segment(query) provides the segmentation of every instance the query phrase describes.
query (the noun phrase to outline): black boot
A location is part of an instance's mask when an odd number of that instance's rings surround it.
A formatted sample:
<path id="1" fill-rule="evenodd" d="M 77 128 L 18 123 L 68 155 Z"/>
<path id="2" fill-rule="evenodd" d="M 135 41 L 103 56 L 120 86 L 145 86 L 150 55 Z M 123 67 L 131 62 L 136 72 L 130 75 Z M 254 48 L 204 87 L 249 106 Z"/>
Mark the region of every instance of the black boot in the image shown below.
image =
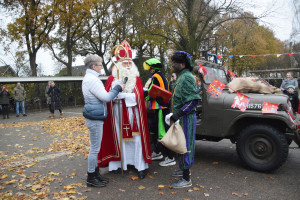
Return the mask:
<path id="1" fill-rule="evenodd" d="M 96 167 L 95 170 L 96 176 L 98 180 L 102 182 L 107 183 L 109 182 L 109 178 L 104 177 L 100 175 L 100 171 L 99 167 Z"/>
<path id="2" fill-rule="evenodd" d="M 102 187 L 106 186 L 106 184 L 98 180 L 96 176 L 96 175 L 95 171 L 94 173 L 88 173 L 87 182 L 87 186 L 90 187 Z"/>
<path id="3" fill-rule="evenodd" d="M 139 179 L 144 179 L 146 175 L 145 171 L 143 170 L 139 171 L 138 170 L 138 175 Z"/>

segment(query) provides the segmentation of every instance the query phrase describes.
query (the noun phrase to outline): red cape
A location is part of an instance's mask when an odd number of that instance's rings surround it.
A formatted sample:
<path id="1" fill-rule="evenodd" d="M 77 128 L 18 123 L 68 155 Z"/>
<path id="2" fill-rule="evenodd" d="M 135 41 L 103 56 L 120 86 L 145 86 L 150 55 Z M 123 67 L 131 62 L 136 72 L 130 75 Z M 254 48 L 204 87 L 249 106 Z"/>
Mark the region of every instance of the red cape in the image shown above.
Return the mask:
<path id="1" fill-rule="evenodd" d="M 107 103 L 107 108 L 108 114 L 107 118 L 104 122 L 103 129 L 103 134 L 101 146 L 100 151 L 98 155 L 98 166 L 105 167 L 111 161 L 121 161 L 120 151 L 119 147 L 118 140 L 119 135 L 117 133 L 116 128 L 119 128 L 119 125 L 115 123 L 114 116 L 113 103 L 112 101 Z M 138 106 L 139 121 L 140 133 L 142 145 L 143 156 L 146 163 L 152 163 L 151 156 L 151 152 L 148 127 L 146 111 L 145 102 L 143 92 L 143 86 L 142 82 L 138 76 L 136 79 L 136 85 L 134 89 L 134 93 L 136 94 L 137 108 Z M 106 80 L 105 87 L 106 91 L 111 90 L 111 85 L 114 79 L 112 75 Z"/>

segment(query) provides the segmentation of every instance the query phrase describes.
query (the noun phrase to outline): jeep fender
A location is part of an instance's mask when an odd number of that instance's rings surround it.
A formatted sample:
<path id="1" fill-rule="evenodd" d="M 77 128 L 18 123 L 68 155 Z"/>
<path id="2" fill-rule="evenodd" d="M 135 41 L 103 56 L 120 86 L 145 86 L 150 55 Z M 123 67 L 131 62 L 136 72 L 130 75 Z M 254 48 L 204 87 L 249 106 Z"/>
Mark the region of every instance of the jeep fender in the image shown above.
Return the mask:
<path id="1" fill-rule="evenodd" d="M 256 123 L 263 124 L 268 124 L 268 125 L 276 127 L 284 133 L 286 129 L 287 128 L 293 130 L 297 129 L 296 128 L 294 124 L 291 121 L 287 120 L 289 117 L 287 113 L 281 113 L 281 115 L 277 114 L 256 114 L 252 113 L 251 115 L 245 113 L 240 115 L 232 120 L 228 127 L 225 131 L 225 135 L 230 136 L 238 136 L 239 133 L 243 127 Z"/>

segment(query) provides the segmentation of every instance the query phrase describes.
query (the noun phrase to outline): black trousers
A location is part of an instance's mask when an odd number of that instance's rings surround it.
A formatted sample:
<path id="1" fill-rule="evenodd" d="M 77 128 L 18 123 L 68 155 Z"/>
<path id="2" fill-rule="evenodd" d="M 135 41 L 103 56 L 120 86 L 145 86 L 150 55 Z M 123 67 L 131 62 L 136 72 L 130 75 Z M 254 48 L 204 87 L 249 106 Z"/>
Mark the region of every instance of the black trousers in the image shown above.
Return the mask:
<path id="1" fill-rule="evenodd" d="M 53 115 L 54 114 L 54 110 L 55 110 L 53 106 L 50 106 L 50 111 Z M 59 109 L 58 109 L 61 114 L 62 112 L 61 108 L 60 107 Z"/>
<path id="2" fill-rule="evenodd" d="M 153 117 L 151 121 L 150 126 L 149 128 L 152 133 L 155 133 L 151 135 L 154 147 L 153 151 L 156 153 L 162 152 L 161 153 L 165 156 L 166 156 L 171 159 L 175 157 L 176 153 L 170 150 L 164 146 L 159 142 L 158 141 L 158 125 L 159 115 L 159 111 L 160 110 L 156 109 Z M 164 120 L 166 115 L 169 114 L 169 109 L 164 109 L 162 110 L 163 114 L 163 119 L 166 131 L 170 128 L 169 127 L 165 122 L 165 120 Z"/>

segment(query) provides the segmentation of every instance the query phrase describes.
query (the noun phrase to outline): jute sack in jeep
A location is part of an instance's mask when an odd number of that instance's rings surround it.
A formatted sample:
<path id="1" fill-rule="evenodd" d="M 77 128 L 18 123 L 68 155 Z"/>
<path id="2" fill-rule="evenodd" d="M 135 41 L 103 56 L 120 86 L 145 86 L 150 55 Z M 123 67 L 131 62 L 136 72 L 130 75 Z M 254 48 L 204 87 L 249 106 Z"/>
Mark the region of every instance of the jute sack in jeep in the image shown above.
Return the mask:
<path id="1" fill-rule="evenodd" d="M 164 137 L 160 140 L 157 140 L 160 142 L 166 147 L 171 150 L 177 153 L 182 154 L 186 153 L 187 152 L 186 141 L 183 129 L 182 128 L 179 123 L 173 123 L 168 130 Z"/>
<path id="2" fill-rule="evenodd" d="M 228 84 L 229 90 L 229 92 L 234 93 L 232 92 L 249 93 L 255 93 L 268 94 L 272 94 L 278 92 L 280 92 L 280 89 L 273 86 L 265 82 L 261 82 L 263 81 L 258 78 L 254 77 L 246 77 L 242 78 L 235 78 Z"/>

